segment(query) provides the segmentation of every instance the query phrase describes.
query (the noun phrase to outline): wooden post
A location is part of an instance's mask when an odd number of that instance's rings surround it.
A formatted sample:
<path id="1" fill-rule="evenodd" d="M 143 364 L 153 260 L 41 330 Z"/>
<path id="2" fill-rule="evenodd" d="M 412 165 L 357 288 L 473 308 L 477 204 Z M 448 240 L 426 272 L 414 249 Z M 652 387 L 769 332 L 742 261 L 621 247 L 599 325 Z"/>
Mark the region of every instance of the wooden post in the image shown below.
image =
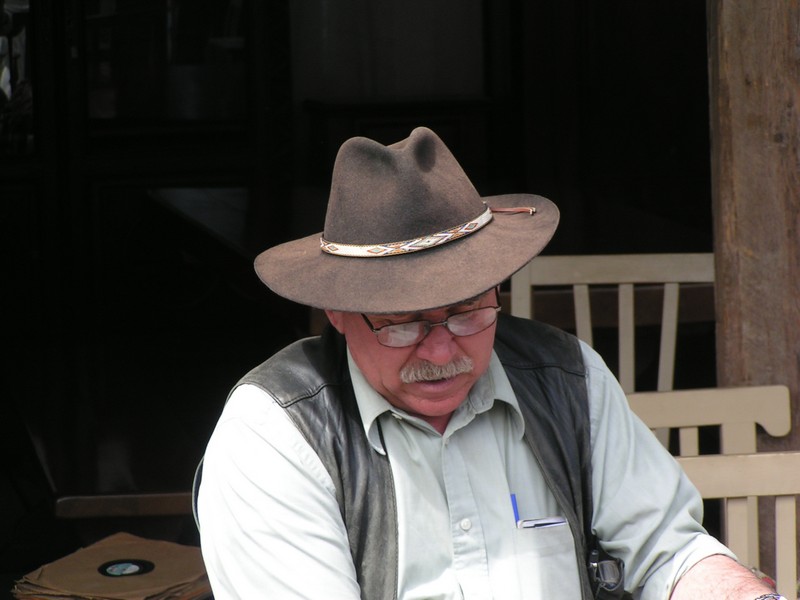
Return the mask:
<path id="1" fill-rule="evenodd" d="M 720 385 L 781 383 L 789 386 L 793 395 L 795 431 L 787 438 L 770 445 L 770 449 L 800 449 L 798 398 L 800 391 L 800 1 L 754 2 L 747 0 L 708 0 L 712 157 L 712 185 L 717 284 L 718 354 L 718 376 Z"/>
<path id="2" fill-rule="evenodd" d="M 759 435 L 759 450 L 800 450 L 800 0 L 759 1 L 745 0 L 707 0 L 712 170 L 712 194 L 716 263 L 717 369 L 719 385 L 786 384 L 791 389 L 793 429 L 787 437 L 775 439 Z M 770 531 L 762 527 L 762 569 L 769 570 L 773 560 Z"/>

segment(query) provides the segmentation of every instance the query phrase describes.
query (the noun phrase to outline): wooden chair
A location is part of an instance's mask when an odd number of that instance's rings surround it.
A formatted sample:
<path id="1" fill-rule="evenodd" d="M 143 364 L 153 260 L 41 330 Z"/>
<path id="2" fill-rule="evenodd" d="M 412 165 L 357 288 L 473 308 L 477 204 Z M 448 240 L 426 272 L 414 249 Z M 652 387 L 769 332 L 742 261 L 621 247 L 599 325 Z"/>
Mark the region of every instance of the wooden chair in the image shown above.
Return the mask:
<path id="1" fill-rule="evenodd" d="M 758 567 L 759 555 L 752 551 L 753 545 L 749 538 L 752 532 L 748 525 L 748 498 L 775 496 L 775 553 L 777 590 L 789 600 L 797 600 L 797 548 L 796 497 L 800 492 L 800 452 L 786 452 L 766 453 L 722 455 L 707 455 L 692 457 L 679 457 L 677 460 L 704 498 L 720 498 L 725 502 L 727 511 L 724 540 L 745 566 Z"/>
<path id="2" fill-rule="evenodd" d="M 714 275 L 714 259 L 712 253 L 686 253 L 678 254 L 600 255 L 570 256 L 538 256 L 511 278 L 511 315 L 537 319 L 535 298 L 544 286 L 571 286 L 574 300 L 575 329 L 578 337 L 593 347 L 593 323 L 590 298 L 599 299 L 603 289 L 615 288 L 617 299 L 619 363 L 617 377 L 626 393 L 635 391 L 635 328 L 637 321 L 634 311 L 634 290 L 663 293 L 657 391 L 669 390 L 673 387 L 680 286 L 703 284 L 713 289 Z"/>
<path id="3" fill-rule="evenodd" d="M 699 452 L 699 426 L 720 426 L 720 453 L 725 454 L 742 454 L 755 453 L 757 449 L 757 424 L 773 437 L 787 435 L 791 428 L 791 401 L 788 387 L 779 385 L 769 386 L 756 386 L 634 393 L 627 395 L 631 408 L 647 426 L 656 431 L 672 428 L 678 428 L 679 455 L 684 456 L 697 456 Z M 748 556 L 758 556 L 759 546 L 758 505 L 756 497 L 747 498 L 748 512 Z M 723 506 L 723 512 L 727 519 L 727 511 Z"/>

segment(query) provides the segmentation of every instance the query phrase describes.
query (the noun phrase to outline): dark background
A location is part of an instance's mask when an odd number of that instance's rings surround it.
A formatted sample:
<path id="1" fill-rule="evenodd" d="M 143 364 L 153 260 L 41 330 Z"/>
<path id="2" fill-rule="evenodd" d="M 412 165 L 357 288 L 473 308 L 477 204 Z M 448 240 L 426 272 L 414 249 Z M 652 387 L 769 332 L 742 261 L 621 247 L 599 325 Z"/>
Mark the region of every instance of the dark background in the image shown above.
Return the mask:
<path id="1" fill-rule="evenodd" d="M 331 165 L 340 142 L 355 134 L 390 143 L 405 137 L 415 125 L 427 125 L 440 134 L 483 193 L 532 192 L 551 197 L 562 210 L 562 224 L 547 253 L 712 251 L 705 9 L 703 2 L 464 0 L 336 0 L 5 0 L 2 11 L 0 53 L 6 84 L 0 76 L 0 222 L 4 359 L 0 395 L 0 570 L 10 579 L 118 530 L 189 543 L 198 540 L 191 518 L 66 520 L 53 518 L 54 499 L 71 494 L 185 491 L 227 393 L 239 376 L 287 343 L 309 332 L 309 312 L 276 297 L 258 282 L 251 268 L 254 256 L 269 245 L 321 230 Z M 677 387 L 708 384 L 713 374 L 713 328 L 693 330 L 683 344 L 697 370 L 677 375 Z"/>

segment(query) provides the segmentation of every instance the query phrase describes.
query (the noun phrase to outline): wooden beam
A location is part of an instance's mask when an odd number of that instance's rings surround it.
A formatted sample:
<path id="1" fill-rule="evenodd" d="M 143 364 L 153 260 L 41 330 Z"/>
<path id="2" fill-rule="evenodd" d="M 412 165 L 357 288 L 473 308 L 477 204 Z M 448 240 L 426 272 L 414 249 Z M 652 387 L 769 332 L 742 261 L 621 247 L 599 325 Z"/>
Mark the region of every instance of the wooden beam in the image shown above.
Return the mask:
<path id="1" fill-rule="evenodd" d="M 762 436 L 760 450 L 800 449 L 800 239 L 800 1 L 754 2 L 747 0 L 707 0 L 711 134 L 712 144 L 712 194 L 716 261 L 717 367 L 720 386 L 747 384 L 786 384 L 792 391 L 793 432 L 779 441 Z"/>
<path id="2" fill-rule="evenodd" d="M 791 390 L 792 432 L 781 439 L 759 434 L 759 451 L 800 450 L 800 0 L 757 2 L 749 0 L 707 0 L 713 221 L 716 266 L 717 368 L 719 386 L 785 384 Z M 761 552 L 760 567 L 764 572 L 775 574 L 774 529 L 760 527 Z M 759 505 L 762 522 L 772 519 L 773 507 L 762 501 Z"/>

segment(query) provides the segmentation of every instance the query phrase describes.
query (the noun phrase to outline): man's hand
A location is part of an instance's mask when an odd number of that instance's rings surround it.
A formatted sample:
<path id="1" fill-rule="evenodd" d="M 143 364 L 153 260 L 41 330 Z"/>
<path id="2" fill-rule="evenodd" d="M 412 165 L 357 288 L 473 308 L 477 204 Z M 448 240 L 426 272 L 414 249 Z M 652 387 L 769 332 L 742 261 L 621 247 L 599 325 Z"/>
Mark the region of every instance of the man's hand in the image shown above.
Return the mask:
<path id="1" fill-rule="evenodd" d="M 749 570 L 727 556 L 715 555 L 701 560 L 682 576 L 673 590 L 670 600 L 754 600 L 760 596 L 774 591 L 765 583 Z"/>

